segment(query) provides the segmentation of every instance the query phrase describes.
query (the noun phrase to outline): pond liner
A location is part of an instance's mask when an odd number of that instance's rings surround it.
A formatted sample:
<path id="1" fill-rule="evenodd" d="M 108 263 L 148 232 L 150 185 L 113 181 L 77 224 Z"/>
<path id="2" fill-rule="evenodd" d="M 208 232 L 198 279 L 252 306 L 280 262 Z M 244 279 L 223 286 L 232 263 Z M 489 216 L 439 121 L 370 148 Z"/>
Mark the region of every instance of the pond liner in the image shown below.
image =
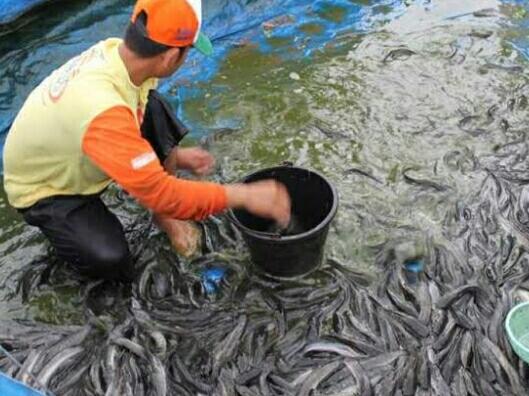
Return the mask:
<path id="1" fill-rule="evenodd" d="M 56 3 L 58 0 L 5 0 L 0 3 L 2 6 L 0 9 L 0 26 L 9 24 L 15 21 L 22 16 L 31 11 L 47 3 Z"/>
<path id="2" fill-rule="evenodd" d="M 0 373 L 0 394 L 4 396 L 46 396 L 45 394 L 38 391 L 34 389 L 29 387 L 21 382 L 17 381 L 12 378 L 1 372 Z"/>

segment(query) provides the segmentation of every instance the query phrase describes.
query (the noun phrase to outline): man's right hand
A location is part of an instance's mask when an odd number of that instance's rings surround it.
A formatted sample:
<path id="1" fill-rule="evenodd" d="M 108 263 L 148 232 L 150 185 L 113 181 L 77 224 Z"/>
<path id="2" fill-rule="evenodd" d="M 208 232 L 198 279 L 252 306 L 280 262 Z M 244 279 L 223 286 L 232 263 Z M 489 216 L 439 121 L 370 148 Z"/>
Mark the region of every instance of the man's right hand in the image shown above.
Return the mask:
<path id="1" fill-rule="evenodd" d="M 291 206 L 291 200 L 286 188 L 283 184 L 271 179 L 256 182 L 241 184 L 237 184 L 225 186 L 228 200 L 228 207 L 233 208 L 242 208 L 257 216 L 275 220 L 282 228 L 286 228 L 290 222 Z"/>

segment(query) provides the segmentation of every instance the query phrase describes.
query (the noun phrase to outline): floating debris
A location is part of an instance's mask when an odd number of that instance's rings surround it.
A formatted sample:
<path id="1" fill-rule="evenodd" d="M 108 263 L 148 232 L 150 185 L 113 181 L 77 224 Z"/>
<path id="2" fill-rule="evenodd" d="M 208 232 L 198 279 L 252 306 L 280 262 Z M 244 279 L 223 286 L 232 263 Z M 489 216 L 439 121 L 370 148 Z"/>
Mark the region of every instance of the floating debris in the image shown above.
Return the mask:
<path id="1" fill-rule="evenodd" d="M 300 80 L 301 78 L 299 74 L 295 72 L 291 72 L 289 75 L 289 78 L 296 81 Z"/>

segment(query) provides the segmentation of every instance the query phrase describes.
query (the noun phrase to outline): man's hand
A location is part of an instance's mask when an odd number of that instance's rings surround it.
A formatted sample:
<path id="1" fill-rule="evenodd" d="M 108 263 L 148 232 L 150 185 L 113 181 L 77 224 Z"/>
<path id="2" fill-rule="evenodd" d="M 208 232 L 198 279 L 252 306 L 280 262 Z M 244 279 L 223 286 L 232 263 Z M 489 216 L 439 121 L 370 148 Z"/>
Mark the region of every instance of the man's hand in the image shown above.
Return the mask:
<path id="1" fill-rule="evenodd" d="M 170 154 L 165 162 L 164 167 L 174 172 L 178 169 L 188 170 L 199 176 L 205 175 L 211 172 L 215 163 L 213 156 L 206 151 L 196 147 L 191 148 L 175 148 Z"/>
<path id="2" fill-rule="evenodd" d="M 282 228 L 286 228 L 290 222 L 291 206 L 291 200 L 286 188 L 283 184 L 273 180 L 265 180 L 246 184 L 238 184 L 226 186 L 226 191 L 228 199 L 228 206 L 232 208 L 243 208 L 254 215 L 275 220 Z"/>
<path id="3" fill-rule="evenodd" d="M 154 222 L 160 229 L 166 233 L 174 249 L 181 255 L 185 257 L 191 257 L 200 252 L 201 238 L 201 233 L 198 227 L 189 221 L 185 221 L 169 218 L 158 214 L 154 214 Z"/>

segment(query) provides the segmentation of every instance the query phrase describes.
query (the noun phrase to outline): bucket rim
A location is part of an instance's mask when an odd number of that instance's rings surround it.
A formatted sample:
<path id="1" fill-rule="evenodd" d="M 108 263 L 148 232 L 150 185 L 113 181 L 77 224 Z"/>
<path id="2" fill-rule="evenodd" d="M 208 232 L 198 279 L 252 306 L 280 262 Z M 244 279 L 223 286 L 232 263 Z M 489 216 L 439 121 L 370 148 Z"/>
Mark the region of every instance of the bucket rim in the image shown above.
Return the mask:
<path id="1" fill-rule="evenodd" d="M 511 309 L 508 314 L 505 320 L 505 328 L 507 332 L 509 341 L 517 348 L 526 353 L 529 353 L 529 348 L 522 344 L 519 340 L 513 333 L 511 326 L 512 318 L 517 312 L 525 308 L 529 308 L 529 300 L 518 304 Z M 525 358 L 518 356 L 523 360 L 527 362 Z"/>
<path id="2" fill-rule="evenodd" d="M 258 170 L 248 175 L 241 179 L 241 183 L 245 183 L 248 179 L 257 174 L 276 170 L 289 169 L 293 169 L 314 174 L 323 180 L 331 190 L 334 199 L 328 214 L 325 217 L 317 226 L 299 234 L 285 236 L 269 233 L 253 230 L 242 224 L 237 217 L 232 209 L 228 209 L 228 219 L 247 234 L 264 240 L 273 241 L 277 243 L 286 243 L 291 241 L 303 239 L 312 236 L 316 234 L 329 225 L 332 220 L 335 216 L 338 208 L 339 200 L 338 192 L 333 184 L 323 175 L 319 172 L 312 169 L 305 168 L 289 165 L 281 165 Z"/>

